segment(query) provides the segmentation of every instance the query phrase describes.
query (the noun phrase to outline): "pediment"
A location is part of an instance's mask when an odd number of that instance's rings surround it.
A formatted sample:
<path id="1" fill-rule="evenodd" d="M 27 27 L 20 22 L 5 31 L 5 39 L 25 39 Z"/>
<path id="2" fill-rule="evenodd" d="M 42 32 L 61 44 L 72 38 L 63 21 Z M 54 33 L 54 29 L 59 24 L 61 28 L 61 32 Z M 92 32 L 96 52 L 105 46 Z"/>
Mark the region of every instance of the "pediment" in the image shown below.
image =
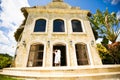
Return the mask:
<path id="1" fill-rule="evenodd" d="M 71 7 L 71 6 L 63 2 L 53 2 L 49 3 L 46 7 L 46 8 L 59 9 L 70 9 Z"/>

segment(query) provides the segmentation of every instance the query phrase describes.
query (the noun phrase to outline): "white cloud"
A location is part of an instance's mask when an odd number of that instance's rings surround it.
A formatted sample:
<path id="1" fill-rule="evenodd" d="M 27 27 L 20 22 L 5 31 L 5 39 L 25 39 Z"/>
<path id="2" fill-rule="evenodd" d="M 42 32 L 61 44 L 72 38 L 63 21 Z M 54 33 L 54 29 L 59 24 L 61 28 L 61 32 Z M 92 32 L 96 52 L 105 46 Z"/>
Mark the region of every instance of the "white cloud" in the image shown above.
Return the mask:
<path id="1" fill-rule="evenodd" d="M 0 43 L 3 44 L 9 44 L 9 40 L 5 35 L 3 31 L 0 31 Z"/>
<path id="2" fill-rule="evenodd" d="M 8 53 L 12 56 L 14 56 L 15 52 L 15 47 L 8 45 L 6 45 L 0 44 L 0 53 Z"/>
<path id="3" fill-rule="evenodd" d="M 120 0 L 104 0 L 105 3 L 112 3 L 110 4 L 115 5 L 119 3 L 120 1 Z"/>
<path id="4" fill-rule="evenodd" d="M 117 19 L 120 19 L 120 11 L 118 11 L 117 14 Z"/>
<path id="5" fill-rule="evenodd" d="M 111 4 L 115 5 L 119 3 L 120 1 L 120 0 L 112 0 Z"/>
<path id="6" fill-rule="evenodd" d="M 98 38 L 96 41 L 96 43 L 101 43 L 101 42 L 103 39 L 102 38 Z"/>
<path id="7" fill-rule="evenodd" d="M 8 27 L 12 25 L 12 23 L 13 23 L 17 25 L 21 24 L 21 22 L 24 18 L 20 10 L 20 8 L 24 6 L 28 6 L 27 2 L 26 5 L 22 3 L 27 1 L 25 0 L 2 0 L 1 6 L 3 11 L 1 14 L 1 18 L 3 22 L 2 23 L 1 25 L 10 28 Z"/>
<path id="8" fill-rule="evenodd" d="M 14 36 L 14 33 L 19 26 L 22 22 L 24 18 L 23 14 L 22 14 L 20 9 L 22 8 L 20 7 L 25 7 L 30 5 L 28 4 L 27 0 L 1 0 L 1 4 L 0 5 L 2 9 L 1 13 L 0 14 L 0 21 L 1 19 L 0 26 L 1 24 L 0 29 L 0 53 L 8 53 L 12 55 L 14 55 L 15 51 L 15 48 L 12 47 L 16 45 L 16 44 L 15 40 L 13 36 Z M 6 31 L 1 29 L 2 27 L 6 27 L 4 28 L 7 29 Z M 9 32 L 6 32 L 7 31 Z"/>
<path id="9" fill-rule="evenodd" d="M 120 33 L 116 40 L 116 42 L 120 42 Z"/>
<path id="10" fill-rule="evenodd" d="M 117 14 L 117 19 L 120 19 L 120 11 L 118 11 Z M 119 41 L 120 43 L 120 33 L 116 40 L 117 41 Z M 120 30 L 119 29 L 119 31 L 120 31 Z"/>

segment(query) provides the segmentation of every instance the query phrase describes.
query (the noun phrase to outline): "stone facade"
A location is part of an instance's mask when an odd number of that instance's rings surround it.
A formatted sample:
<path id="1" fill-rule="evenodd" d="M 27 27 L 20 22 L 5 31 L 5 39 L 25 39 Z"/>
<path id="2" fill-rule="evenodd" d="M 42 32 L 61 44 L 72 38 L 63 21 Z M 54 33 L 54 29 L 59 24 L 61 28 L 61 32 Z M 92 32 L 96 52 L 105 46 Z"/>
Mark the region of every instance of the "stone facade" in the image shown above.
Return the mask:
<path id="1" fill-rule="evenodd" d="M 54 1 L 50 3 L 46 6 L 37 6 L 29 8 L 28 7 L 24 8 L 22 8 L 22 10 L 26 18 L 23 24 L 19 27 L 17 31 L 18 33 L 22 30 L 23 30 L 22 34 L 19 35 L 18 43 L 16 51 L 15 66 L 16 67 L 8 68 L 4 68 L 4 69 L 0 71 L 0 74 L 5 75 L 22 78 L 22 79 L 27 80 L 120 80 L 120 65 L 103 65 L 96 49 L 95 39 L 94 38 L 90 23 L 87 18 L 87 16 L 89 13 L 89 11 L 79 9 L 78 7 L 72 7 L 67 4 L 62 1 L 64 0 L 52 0 Z M 61 51 L 61 62 L 60 66 L 54 66 L 53 62 L 54 58 L 53 51 L 55 48 L 59 48 Z M 55 32 L 53 25 L 54 26 L 56 26 L 55 21 L 59 22 L 64 23 L 64 30 L 63 27 L 61 32 Z M 43 25 L 42 26 L 41 28 L 43 28 L 45 22 L 46 22 L 45 29 L 42 33 L 40 30 L 36 29 L 37 21 L 40 21 L 38 20 L 42 21 L 39 26 Z M 75 29 L 75 32 L 74 29 L 75 25 L 71 22 L 73 21 L 77 22 L 77 26 L 81 21 L 82 28 L 81 31 L 78 31 L 79 28 Z M 57 25 L 57 29 L 58 27 L 60 25 Z M 40 32 L 35 32 L 38 30 Z"/>
<path id="2" fill-rule="evenodd" d="M 75 44 L 79 43 L 83 43 L 86 44 L 87 47 L 88 65 L 86 66 L 102 65 L 102 63 L 97 51 L 94 37 L 91 27 L 90 23 L 87 18 L 87 16 L 90 12 L 86 10 L 82 10 L 78 7 L 73 7 L 65 3 L 61 0 L 52 0 L 54 1 L 45 6 L 40 6 L 28 7 L 22 8 L 23 13 L 25 14 L 27 13 L 26 21 L 25 25 L 22 25 L 23 28 L 24 26 L 24 30 L 23 30 L 21 39 L 18 43 L 18 46 L 16 51 L 15 66 L 16 67 L 27 67 L 30 53 L 30 49 L 31 45 L 36 44 L 43 44 L 44 46 L 43 62 L 42 67 L 53 67 L 52 62 L 53 64 L 53 46 L 56 45 L 61 45 L 65 46 L 66 60 L 66 67 L 74 67 L 78 66 L 77 63 L 77 58 Z M 53 32 L 53 23 L 55 19 L 60 19 L 64 21 L 65 31 L 63 32 Z M 45 32 L 34 32 L 35 25 L 35 21 L 39 19 L 45 19 L 46 21 L 46 27 Z M 83 31 L 81 32 L 74 32 L 72 31 L 72 27 L 71 20 L 72 20 L 75 19 L 81 21 L 81 23 Z"/>

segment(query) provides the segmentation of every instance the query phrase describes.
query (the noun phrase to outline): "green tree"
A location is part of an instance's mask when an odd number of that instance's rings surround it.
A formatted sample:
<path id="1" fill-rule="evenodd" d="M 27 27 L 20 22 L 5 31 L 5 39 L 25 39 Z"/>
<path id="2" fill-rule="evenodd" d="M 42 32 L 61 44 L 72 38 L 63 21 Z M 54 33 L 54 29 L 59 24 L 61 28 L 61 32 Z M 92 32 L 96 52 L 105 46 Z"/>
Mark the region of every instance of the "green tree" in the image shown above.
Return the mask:
<path id="1" fill-rule="evenodd" d="M 90 21 L 93 29 L 98 32 L 99 35 L 97 35 L 101 38 L 105 38 L 109 40 L 113 43 L 117 40 L 116 39 L 120 33 L 119 29 L 120 31 L 120 22 L 117 18 L 115 13 L 114 12 L 110 13 L 109 14 L 108 9 L 105 10 L 107 11 L 102 12 L 99 10 L 96 11 L 96 14 L 94 14 L 90 17 L 87 18 L 90 20 Z"/>
<path id="2" fill-rule="evenodd" d="M 5 75 L 0 75 L 0 80 L 23 80 L 25 79 L 16 78 L 18 77 L 13 77 Z"/>
<path id="3" fill-rule="evenodd" d="M 118 19 L 117 18 L 116 14 L 114 12 L 110 13 L 109 14 L 108 9 L 107 9 L 103 12 L 102 12 L 99 10 L 96 11 L 96 14 L 94 14 L 90 17 L 87 18 L 90 20 L 93 30 L 97 32 L 98 36 L 97 34 L 98 38 L 103 38 L 102 42 L 101 42 L 104 47 L 109 51 L 109 55 L 111 56 L 114 61 L 114 63 L 120 64 L 118 63 L 120 63 L 119 59 L 120 61 L 120 55 L 119 57 L 120 53 L 120 46 L 118 41 L 117 45 L 114 46 L 114 45 L 116 42 L 117 37 L 120 35 L 120 20 Z M 112 44 L 109 44 L 109 40 L 111 43 Z"/>
<path id="4" fill-rule="evenodd" d="M 111 44 L 108 44 L 108 47 L 109 53 L 113 59 L 116 64 L 120 64 L 120 42 L 115 42 Z"/>
<path id="5" fill-rule="evenodd" d="M 7 54 L 1 54 L 0 52 L 0 68 L 2 68 L 11 67 L 9 66 L 13 63 L 12 62 L 13 57 Z"/>
<path id="6" fill-rule="evenodd" d="M 23 30 L 24 30 L 24 27 L 19 27 L 14 34 L 15 39 L 17 42 L 21 39 Z"/>
<path id="7" fill-rule="evenodd" d="M 97 49 L 99 52 L 99 54 L 102 60 L 103 64 L 114 64 L 115 63 L 111 55 L 110 54 L 109 50 L 107 48 L 106 50 L 106 46 L 105 48 L 102 44 L 97 44 Z"/>

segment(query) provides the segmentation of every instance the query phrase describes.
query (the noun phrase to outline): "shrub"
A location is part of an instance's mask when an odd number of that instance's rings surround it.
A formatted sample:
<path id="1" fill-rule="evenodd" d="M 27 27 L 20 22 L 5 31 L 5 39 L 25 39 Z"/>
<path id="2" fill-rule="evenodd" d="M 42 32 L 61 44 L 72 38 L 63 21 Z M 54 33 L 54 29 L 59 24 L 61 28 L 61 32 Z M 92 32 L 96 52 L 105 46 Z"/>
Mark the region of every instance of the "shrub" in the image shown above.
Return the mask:
<path id="1" fill-rule="evenodd" d="M 0 52 L 0 69 L 8 67 L 11 67 L 9 66 L 13 63 L 12 62 L 13 57 L 7 54 L 1 54 Z"/>

